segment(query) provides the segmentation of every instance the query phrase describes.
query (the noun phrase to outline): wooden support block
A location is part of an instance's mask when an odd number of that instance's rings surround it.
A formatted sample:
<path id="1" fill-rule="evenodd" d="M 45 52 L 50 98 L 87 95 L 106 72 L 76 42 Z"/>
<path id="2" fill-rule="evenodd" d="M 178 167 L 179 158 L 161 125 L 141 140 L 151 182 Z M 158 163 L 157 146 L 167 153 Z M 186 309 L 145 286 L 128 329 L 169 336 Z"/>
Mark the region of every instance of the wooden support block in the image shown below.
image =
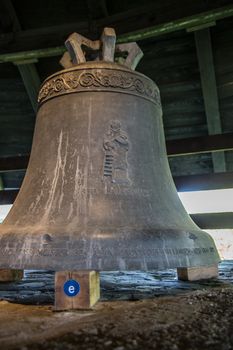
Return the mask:
<path id="1" fill-rule="evenodd" d="M 9 282 L 18 281 L 22 279 L 24 274 L 24 272 L 23 270 L 9 269 L 0 269 L 0 282 Z"/>
<path id="2" fill-rule="evenodd" d="M 216 278 L 218 275 L 218 265 L 214 265 L 210 266 L 190 267 L 181 267 L 177 268 L 178 279 L 180 280 L 187 281 L 195 281 L 205 279 Z"/>
<path id="3" fill-rule="evenodd" d="M 60 271 L 55 273 L 55 305 L 54 310 L 56 311 L 78 309 L 89 309 L 97 302 L 100 297 L 100 286 L 99 273 L 95 271 Z"/>

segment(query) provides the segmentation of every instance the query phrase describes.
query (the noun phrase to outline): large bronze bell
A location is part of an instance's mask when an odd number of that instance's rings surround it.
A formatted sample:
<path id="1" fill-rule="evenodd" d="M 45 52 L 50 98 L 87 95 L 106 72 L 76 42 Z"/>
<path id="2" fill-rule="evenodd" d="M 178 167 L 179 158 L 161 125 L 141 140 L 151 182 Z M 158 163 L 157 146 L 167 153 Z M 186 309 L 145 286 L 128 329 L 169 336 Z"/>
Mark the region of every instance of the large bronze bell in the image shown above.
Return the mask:
<path id="1" fill-rule="evenodd" d="M 0 228 L 0 268 L 48 269 L 57 270 L 71 269 L 116 270 L 140 270 L 212 265 L 218 263 L 219 256 L 212 238 L 197 227 L 186 212 L 177 194 L 171 175 L 166 154 L 162 118 L 162 112 L 158 87 L 147 77 L 133 70 L 142 55 L 140 50 L 135 43 L 115 46 L 115 35 L 113 30 L 105 28 L 101 40 L 93 42 L 75 33 L 70 36 L 66 43 L 69 52 L 64 55 L 61 61 L 65 69 L 50 76 L 42 85 L 39 95 L 39 106 L 30 160 L 24 181 L 15 203 Z M 95 60 L 86 62 L 88 56 Z M 117 53 L 118 63 L 113 62 Z M 86 53 L 86 57 L 82 50 L 84 46 Z"/>

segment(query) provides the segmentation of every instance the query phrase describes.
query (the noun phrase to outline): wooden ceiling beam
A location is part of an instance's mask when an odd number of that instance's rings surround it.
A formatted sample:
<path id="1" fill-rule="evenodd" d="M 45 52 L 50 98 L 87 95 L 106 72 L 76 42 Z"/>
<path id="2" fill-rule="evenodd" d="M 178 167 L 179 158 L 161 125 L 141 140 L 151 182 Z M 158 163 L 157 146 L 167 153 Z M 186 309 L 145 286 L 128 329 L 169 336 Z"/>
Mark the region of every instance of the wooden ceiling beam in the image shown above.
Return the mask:
<path id="1" fill-rule="evenodd" d="M 177 31 L 195 27 L 200 26 L 207 23 L 216 21 L 225 18 L 233 16 L 233 5 L 223 7 L 219 8 L 197 14 L 162 24 L 157 25 L 129 33 L 124 34 L 119 38 L 119 42 L 125 42 L 125 40 L 130 41 L 137 41 L 159 36 Z"/>
<path id="2" fill-rule="evenodd" d="M 6 172 L 10 171 L 23 170 L 27 169 L 29 158 L 29 154 L 25 155 L 14 156 L 4 157 L 0 158 L 0 172 Z"/>
<path id="3" fill-rule="evenodd" d="M 77 31 L 84 35 L 88 35 L 88 22 L 84 22 L 82 23 L 73 23 L 57 26 L 22 31 L 15 33 L 10 33 L 2 34 L 0 40 L 0 46 L 7 46 L 7 50 L 12 50 L 14 49 L 19 52 L 6 53 L 0 55 L 0 63 L 9 62 L 13 62 L 18 59 L 22 59 L 48 57 L 60 55 L 65 52 L 64 46 L 55 46 L 64 41 L 66 36 L 72 32 Z M 101 31 L 104 26 L 115 26 L 116 21 L 118 23 L 118 27 L 122 26 L 126 32 L 123 34 L 118 35 L 117 42 L 120 43 L 124 43 L 134 41 L 138 41 L 159 36 L 177 31 L 186 29 L 225 18 L 233 16 L 233 5 L 229 5 L 183 18 L 152 26 L 131 32 L 128 32 L 124 25 L 130 22 L 129 13 L 127 18 L 126 13 L 110 16 L 96 21 L 96 31 Z M 45 46 L 49 41 L 53 47 L 42 49 L 20 51 L 20 48 L 25 47 L 25 45 L 33 47 L 36 43 L 41 46 Z M 138 19 L 135 23 L 136 26 Z"/>
<path id="4" fill-rule="evenodd" d="M 167 153 L 168 157 L 183 156 L 193 154 L 206 153 L 216 151 L 226 151 L 233 150 L 233 133 L 226 133 L 228 134 L 210 135 L 212 136 L 197 137 L 182 139 L 174 140 L 170 140 L 166 141 Z M 23 155 L 4 157 L 0 158 L 0 172 L 3 172 L 19 170 L 26 170 L 29 159 L 29 154 L 25 154 L 27 155 Z"/>
<path id="5" fill-rule="evenodd" d="M 190 215 L 193 221 L 202 229 L 233 229 L 233 213 L 231 212 L 228 212 L 224 213 L 210 213 L 196 214 L 192 214 Z"/>
<path id="6" fill-rule="evenodd" d="M 192 219 L 200 228 L 205 229 L 232 229 L 233 227 L 233 213 L 231 212 L 228 212 L 224 213 L 212 213 L 196 214 L 192 214 L 190 215 Z M 17 190 L 7 190 L 3 191 L 0 191 L 0 205 L 6 205 L 13 204 L 16 198 L 19 191 Z"/>
<path id="7" fill-rule="evenodd" d="M 15 190 L 17 189 L 13 190 L 0 190 L 0 205 L 6 205 L 13 204 L 15 200 L 17 195 L 18 195 L 19 190 Z"/>
<path id="8" fill-rule="evenodd" d="M 213 152 L 226 151 L 233 150 L 233 133 L 228 133 L 224 134 L 221 134 L 205 136 L 174 140 L 170 140 L 166 141 L 166 144 L 168 157 L 180 156 L 184 156 L 192 154 L 196 154 Z"/>
<path id="9" fill-rule="evenodd" d="M 54 47 L 42 49 L 33 50 L 27 51 L 23 51 L 12 53 L 4 54 L 0 54 L 0 63 L 15 62 L 24 60 L 28 60 L 44 58 L 58 56 L 62 55 L 66 50 L 65 46 L 57 46 L 59 47 Z"/>
<path id="10" fill-rule="evenodd" d="M 39 90 L 40 84 L 40 79 L 34 62 L 38 61 L 37 60 L 31 61 L 33 60 L 21 61 L 17 60 L 14 62 L 18 68 L 20 74 L 22 79 L 29 98 L 33 109 L 35 113 L 37 110 L 37 98 Z M 12 0 L 2 0 L 4 5 L 12 20 L 13 24 L 13 31 L 17 33 L 22 31 L 22 29 L 16 13 L 13 5 L 11 1 Z"/>
<path id="11" fill-rule="evenodd" d="M 233 188 L 233 172 L 224 172 L 222 173 L 218 173 L 195 175 L 175 176 L 173 179 L 176 186 L 178 192 L 202 191 L 207 190 L 225 189 L 229 188 Z"/>
<path id="12" fill-rule="evenodd" d="M 178 192 L 185 192 L 198 191 L 211 190 L 222 189 L 233 188 L 233 172 L 225 172 L 221 173 L 217 173 L 196 175 L 174 176 L 173 178 L 176 188 Z"/>

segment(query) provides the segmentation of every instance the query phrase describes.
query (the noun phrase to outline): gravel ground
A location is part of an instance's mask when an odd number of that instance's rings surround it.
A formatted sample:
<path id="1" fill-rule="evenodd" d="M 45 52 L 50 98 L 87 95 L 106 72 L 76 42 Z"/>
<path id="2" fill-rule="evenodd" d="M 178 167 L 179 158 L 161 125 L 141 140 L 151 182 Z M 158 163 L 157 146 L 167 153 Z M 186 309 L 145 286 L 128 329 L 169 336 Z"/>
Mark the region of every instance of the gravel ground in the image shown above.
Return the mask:
<path id="1" fill-rule="evenodd" d="M 106 349 L 122 350 L 127 349 L 157 349 L 161 350 L 196 349 L 225 350 L 233 348 L 233 290 L 229 289 L 219 289 L 211 292 L 207 291 L 197 292 L 180 297 L 168 297 L 130 303 L 123 304 L 111 308 L 109 304 L 105 306 L 105 313 L 104 317 L 100 316 L 92 322 L 83 325 L 77 324 L 77 329 L 62 336 L 53 338 L 40 344 L 34 344 L 29 347 L 36 350 L 49 349 L 71 349 L 99 350 Z"/>
<path id="2" fill-rule="evenodd" d="M 34 272 L 35 281 L 33 283 L 32 272 L 28 273 L 24 281 L 17 284 L 2 285 L 1 292 L 1 298 L 6 300 L 0 301 L 0 328 L 1 350 L 8 349 L 26 350 L 30 349 L 37 350 L 48 349 L 61 350 L 78 349 L 93 350 L 106 349 L 113 350 L 141 349 L 178 350 L 229 350 L 233 348 L 233 262 L 224 262 L 220 267 L 220 279 L 191 283 L 177 281 L 174 270 L 163 272 L 146 273 L 138 272 L 118 272 L 102 274 L 102 300 L 90 311 L 52 312 L 52 306 L 46 303 L 46 296 L 51 305 L 53 297 L 52 274 Z M 37 292 L 37 304 L 41 299 L 41 305 L 29 305 L 29 300 L 33 301 L 33 296 L 24 292 L 32 292 L 34 287 Z M 16 304 L 15 301 L 19 301 L 18 294 L 21 294 L 21 304 Z M 14 303 L 8 302 L 9 297 Z M 48 290 L 51 296 L 48 298 Z M 43 295 L 45 289 L 47 292 Z"/>

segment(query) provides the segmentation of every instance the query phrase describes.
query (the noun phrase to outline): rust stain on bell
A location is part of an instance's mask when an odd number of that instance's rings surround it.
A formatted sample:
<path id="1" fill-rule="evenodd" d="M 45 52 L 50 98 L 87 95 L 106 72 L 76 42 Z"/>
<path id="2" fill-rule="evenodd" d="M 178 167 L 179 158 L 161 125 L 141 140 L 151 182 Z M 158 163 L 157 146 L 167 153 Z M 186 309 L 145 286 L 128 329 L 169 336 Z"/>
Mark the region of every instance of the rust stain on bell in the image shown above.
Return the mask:
<path id="1" fill-rule="evenodd" d="M 19 194 L 10 212 L 0 228 L 0 268 L 11 268 L 70 270 L 74 269 L 113 270 L 161 269 L 165 268 L 213 265 L 220 261 L 213 239 L 195 225 L 181 204 L 172 179 L 166 155 L 159 90 L 155 83 L 145 76 L 133 70 L 142 56 L 142 52 L 135 43 L 115 46 L 115 31 L 106 27 L 100 40 L 93 42 L 74 32 L 65 43 L 69 51 L 63 56 L 61 62 L 65 69 L 49 77 L 42 85 L 38 98 L 39 106 L 30 160 L 25 178 Z M 114 62 L 115 51 L 118 53 L 118 63 Z M 95 60 L 86 62 L 88 55 Z M 123 59 L 121 55 L 126 52 L 127 56 Z"/>

